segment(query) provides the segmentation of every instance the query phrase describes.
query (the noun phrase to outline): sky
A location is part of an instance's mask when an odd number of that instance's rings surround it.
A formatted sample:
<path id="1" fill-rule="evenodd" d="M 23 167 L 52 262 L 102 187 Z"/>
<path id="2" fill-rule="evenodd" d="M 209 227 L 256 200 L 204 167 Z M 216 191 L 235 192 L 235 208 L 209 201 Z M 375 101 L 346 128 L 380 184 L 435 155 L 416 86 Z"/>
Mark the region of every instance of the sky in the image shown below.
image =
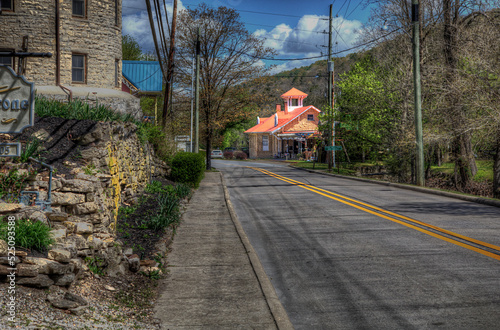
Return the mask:
<path id="1" fill-rule="evenodd" d="M 203 2 L 209 6 L 216 8 L 222 6 L 234 9 L 238 12 L 248 31 L 265 41 L 264 45 L 275 49 L 279 54 L 274 58 L 285 59 L 299 59 L 283 61 L 265 61 L 266 65 L 274 64 L 274 73 L 308 65 L 322 58 L 310 59 L 303 59 L 327 54 L 329 5 L 333 3 L 333 45 L 332 49 L 334 53 L 353 47 L 361 34 L 363 25 L 368 19 L 370 11 L 360 0 L 289 0 L 285 1 L 263 0 L 212 0 L 208 1 L 194 0 L 178 0 L 178 10 L 194 8 Z M 132 36 L 145 52 L 152 52 L 154 48 L 145 2 L 140 0 L 123 0 L 123 21 L 122 34 Z M 167 6 L 167 11 L 171 12 L 173 0 L 166 0 Z M 349 52 L 344 52 L 336 56 L 345 56 Z"/>

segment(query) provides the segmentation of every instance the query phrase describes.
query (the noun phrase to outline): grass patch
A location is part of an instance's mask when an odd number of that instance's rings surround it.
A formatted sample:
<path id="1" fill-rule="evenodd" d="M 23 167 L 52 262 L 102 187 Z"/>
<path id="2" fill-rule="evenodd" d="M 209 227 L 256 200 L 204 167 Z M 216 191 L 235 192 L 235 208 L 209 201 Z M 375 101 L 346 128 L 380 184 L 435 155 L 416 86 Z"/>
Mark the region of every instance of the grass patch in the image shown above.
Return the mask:
<path id="1" fill-rule="evenodd" d="M 45 98 L 46 97 L 36 96 L 35 108 L 35 112 L 38 117 L 58 117 L 68 119 L 103 121 L 134 121 L 132 114 L 120 114 L 103 105 L 92 106 L 79 99 L 76 99 L 68 103 L 63 103 L 59 101 Z"/>
<path id="2" fill-rule="evenodd" d="M 314 170 L 327 171 L 328 169 L 328 164 L 324 163 L 316 163 L 309 161 L 297 161 L 293 160 L 295 161 L 288 161 L 292 166 L 300 168 Z M 348 166 L 350 167 L 342 167 L 343 163 L 342 165 L 338 163 L 337 164 L 337 168 L 332 169 L 332 173 L 335 173 L 345 175 L 354 175 L 356 172 L 355 167 L 360 165 L 358 164 L 352 164 Z"/>
<path id="3" fill-rule="evenodd" d="M 489 181 L 493 181 L 493 161 L 489 160 L 476 160 L 476 164 L 478 169 L 478 171 L 474 177 L 473 180 L 477 182 Z M 431 171 L 434 173 L 442 173 L 448 175 L 453 175 L 455 167 L 455 162 L 448 162 L 443 164 L 440 166 L 431 166 Z"/>
<path id="4" fill-rule="evenodd" d="M 50 234 L 50 227 L 47 225 L 39 221 L 32 221 L 28 219 L 24 219 L 20 220 L 17 220 L 15 226 L 15 240 L 16 246 L 28 249 L 34 249 L 40 251 L 45 251 L 54 241 Z M 7 241 L 8 233 L 8 223 L 2 220 L 0 223 L 0 238 Z"/>

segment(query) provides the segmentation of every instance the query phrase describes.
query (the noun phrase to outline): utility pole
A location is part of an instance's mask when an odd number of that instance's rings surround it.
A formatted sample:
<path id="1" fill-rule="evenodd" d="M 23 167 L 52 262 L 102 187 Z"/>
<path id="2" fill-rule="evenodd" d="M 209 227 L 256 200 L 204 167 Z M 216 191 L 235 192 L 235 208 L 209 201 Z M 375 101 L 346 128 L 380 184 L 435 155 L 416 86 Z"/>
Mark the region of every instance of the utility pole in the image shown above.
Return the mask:
<path id="1" fill-rule="evenodd" d="M 332 146 L 334 142 L 333 136 L 333 123 L 334 125 L 333 116 L 333 62 L 331 61 L 332 51 L 332 4 L 330 4 L 329 23 L 329 31 L 328 54 L 328 58 L 327 62 L 328 68 L 328 105 L 329 109 L 328 130 L 328 146 Z M 333 159 L 334 151 L 332 150 L 327 152 L 328 162 L 328 171 L 332 171 Z"/>
<path id="2" fill-rule="evenodd" d="M 195 89 L 195 141 L 194 152 L 197 153 L 199 152 L 199 92 L 200 86 L 199 82 L 200 74 L 200 28 L 199 26 L 197 31 L 196 50 L 196 66 Z"/>
<path id="3" fill-rule="evenodd" d="M 192 61 L 192 69 L 191 74 L 192 72 L 191 87 L 191 107 L 190 126 L 190 152 L 193 152 L 193 119 L 194 121 L 193 115 L 193 111 L 194 107 L 193 103 L 194 99 L 194 77 L 195 59 L 193 56 Z"/>
<path id="4" fill-rule="evenodd" d="M 413 58 L 414 80 L 414 104 L 416 139 L 416 182 L 418 186 L 425 186 L 424 167 L 423 136 L 421 102 L 421 88 L 420 69 L 420 65 L 419 24 L 419 0 L 412 0 L 412 14 L 413 36 Z"/>
<path id="5" fill-rule="evenodd" d="M 173 7 L 172 25 L 170 37 L 169 57 L 167 65 L 167 71 L 166 82 L 164 103 L 163 108 L 163 112 L 162 123 L 165 128 L 168 111 L 168 107 L 171 96 L 171 92 L 173 84 L 174 59 L 175 47 L 176 17 L 177 19 L 177 0 L 174 0 Z"/>

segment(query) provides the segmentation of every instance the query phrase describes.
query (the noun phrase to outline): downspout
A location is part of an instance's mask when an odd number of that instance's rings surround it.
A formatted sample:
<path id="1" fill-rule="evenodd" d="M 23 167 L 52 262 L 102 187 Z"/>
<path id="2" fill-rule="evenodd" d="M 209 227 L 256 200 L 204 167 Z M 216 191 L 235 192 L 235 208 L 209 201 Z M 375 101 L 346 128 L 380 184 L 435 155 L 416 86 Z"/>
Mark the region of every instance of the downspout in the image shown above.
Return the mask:
<path id="1" fill-rule="evenodd" d="M 55 0 L 55 20 L 56 50 L 56 85 L 60 87 L 60 33 L 59 29 L 60 23 L 60 15 L 59 0 Z"/>

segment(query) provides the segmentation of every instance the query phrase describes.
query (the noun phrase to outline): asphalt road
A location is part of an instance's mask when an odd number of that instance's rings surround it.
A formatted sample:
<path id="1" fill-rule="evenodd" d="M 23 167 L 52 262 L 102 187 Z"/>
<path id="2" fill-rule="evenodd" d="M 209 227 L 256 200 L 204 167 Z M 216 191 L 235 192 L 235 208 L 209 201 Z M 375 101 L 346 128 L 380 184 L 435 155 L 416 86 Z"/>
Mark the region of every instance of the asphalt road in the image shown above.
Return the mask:
<path id="1" fill-rule="evenodd" d="M 500 329 L 500 251 L 500 209 L 493 207 L 403 189 L 309 173 L 274 163 L 242 162 L 214 160 L 212 165 L 223 172 L 236 213 L 295 328 L 300 329 Z"/>

